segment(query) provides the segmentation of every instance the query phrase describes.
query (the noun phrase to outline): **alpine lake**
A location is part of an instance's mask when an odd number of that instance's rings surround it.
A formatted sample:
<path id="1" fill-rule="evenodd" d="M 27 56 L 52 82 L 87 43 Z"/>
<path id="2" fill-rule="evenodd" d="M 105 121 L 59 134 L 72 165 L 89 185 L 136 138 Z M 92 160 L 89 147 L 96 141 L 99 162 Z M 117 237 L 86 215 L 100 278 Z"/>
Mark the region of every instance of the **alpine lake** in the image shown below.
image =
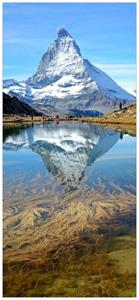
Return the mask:
<path id="1" fill-rule="evenodd" d="M 4 126 L 3 139 L 3 242 L 4 281 L 3 294 L 6 297 L 136 297 L 136 291 L 136 152 L 136 137 L 120 131 L 116 131 L 93 124 L 72 121 L 68 122 Z"/>

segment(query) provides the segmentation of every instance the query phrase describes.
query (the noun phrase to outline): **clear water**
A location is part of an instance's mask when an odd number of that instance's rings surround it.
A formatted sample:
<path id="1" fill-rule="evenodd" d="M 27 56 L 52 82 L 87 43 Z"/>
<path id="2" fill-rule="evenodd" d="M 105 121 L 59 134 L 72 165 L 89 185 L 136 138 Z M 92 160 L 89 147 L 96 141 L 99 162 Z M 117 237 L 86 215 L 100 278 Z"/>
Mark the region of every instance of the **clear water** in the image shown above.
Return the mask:
<path id="1" fill-rule="evenodd" d="M 135 170 L 136 158 L 136 138 L 123 133 L 111 131 L 110 129 L 104 129 L 100 126 L 82 123 L 68 123 L 52 124 L 53 123 L 44 125 L 24 126 L 18 129 L 4 129 L 4 196 L 8 191 L 8 184 L 12 179 L 12 188 L 19 186 L 23 181 L 27 188 L 34 188 L 39 190 L 40 186 L 45 188 L 50 179 L 57 182 L 57 188 L 61 189 L 65 192 L 69 191 L 73 189 L 78 189 L 80 185 L 86 185 L 90 188 L 95 187 L 100 180 L 105 183 L 106 189 L 110 189 L 111 183 L 115 183 L 125 189 L 130 189 L 135 186 L 136 178 Z M 33 186 L 33 178 L 38 177 L 38 187 L 35 180 Z"/>
<path id="2" fill-rule="evenodd" d="M 104 297 L 115 296 L 128 297 L 136 295 L 136 270 L 135 263 L 136 241 L 136 227 L 135 223 L 136 213 L 136 201 L 135 197 L 136 185 L 136 138 L 126 134 L 101 127 L 101 126 L 87 123 L 67 122 L 60 122 L 59 124 L 53 123 L 17 126 L 4 128 L 3 154 L 4 212 L 4 296 L 47 297 L 77 296 Z"/>

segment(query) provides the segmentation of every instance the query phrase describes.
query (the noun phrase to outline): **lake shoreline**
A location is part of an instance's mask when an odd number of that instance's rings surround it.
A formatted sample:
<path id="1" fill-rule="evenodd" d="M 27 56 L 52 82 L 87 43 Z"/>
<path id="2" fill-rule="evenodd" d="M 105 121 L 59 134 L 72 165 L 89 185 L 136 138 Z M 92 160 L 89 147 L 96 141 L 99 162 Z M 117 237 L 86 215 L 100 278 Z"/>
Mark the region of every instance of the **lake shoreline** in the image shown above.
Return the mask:
<path id="1" fill-rule="evenodd" d="M 113 130 L 119 131 L 123 131 L 128 134 L 135 136 L 136 136 L 136 121 L 134 122 L 123 123 L 117 121 L 113 122 L 101 120 L 100 118 L 84 118 L 86 117 L 81 118 L 77 117 L 69 118 L 61 118 L 57 119 L 53 117 L 54 118 L 45 118 L 45 120 L 43 120 L 43 118 L 39 116 L 39 117 L 34 116 L 33 119 L 29 116 L 24 117 L 18 116 L 9 116 L 7 117 L 3 117 L 3 126 L 6 127 L 13 127 L 11 126 L 17 127 L 22 125 L 45 124 L 49 122 L 53 122 L 57 123 L 62 122 L 83 122 L 101 125 L 102 126 L 105 128 L 109 128 Z"/>
<path id="2" fill-rule="evenodd" d="M 29 124 L 38 123 L 57 122 L 57 123 L 62 121 L 67 122 L 71 121 L 82 122 L 98 124 L 103 126 L 106 127 L 116 130 L 116 129 L 125 131 L 129 132 L 131 131 L 134 135 L 136 132 L 136 106 L 137 105 L 133 104 L 124 108 L 107 113 L 106 114 L 99 117 L 91 117 L 71 116 L 73 115 L 67 116 L 48 116 L 42 115 L 44 116 L 24 115 L 17 115 L 11 114 L 3 115 L 3 123 L 4 125 L 8 124 L 12 123 L 11 124 L 15 123 L 24 124 L 28 123 Z"/>
<path id="3" fill-rule="evenodd" d="M 14 116 L 10 115 L 7 117 L 3 117 L 3 121 L 4 125 L 6 123 L 41 123 L 51 121 L 57 122 L 60 121 L 78 121 L 91 123 L 106 124 L 125 125 L 136 125 L 136 121 L 132 122 L 121 122 L 114 120 L 115 121 L 105 120 L 101 120 L 100 118 L 96 118 L 80 117 L 74 117 L 70 118 L 66 117 L 61 117 L 57 119 L 58 118 L 52 117 L 46 117 L 43 121 L 43 118 L 39 116 L 38 117 L 34 116 L 32 120 L 31 116 Z"/>

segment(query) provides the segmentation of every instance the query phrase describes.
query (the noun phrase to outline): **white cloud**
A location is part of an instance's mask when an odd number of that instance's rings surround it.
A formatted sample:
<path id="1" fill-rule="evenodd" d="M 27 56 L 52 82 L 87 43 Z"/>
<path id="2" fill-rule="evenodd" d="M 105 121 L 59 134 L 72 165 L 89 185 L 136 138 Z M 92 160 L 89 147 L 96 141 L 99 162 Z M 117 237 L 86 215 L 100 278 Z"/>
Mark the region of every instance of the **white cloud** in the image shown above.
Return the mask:
<path id="1" fill-rule="evenodd" d="M 119 85 L 131 94 L 134 94 L 132 95 L 136 96 L 136 93 L 134 92 L 137 88 L 136 87 L 136 82 L 134 82 L 129 80 L 125 81 L 127 80 L 117 80 L 117 84 Z"/>
<path id="2" fill-rule="evenodd" d="M 13 78 L 18 81 L 26 80 L 33 75 L 31 74 L 33 73 L 21 73 L 23 74 L 8 76 L 4 76 L 3 80 L 4 79 L 8 79 Z"/>
<path id="3" fill-rule="evenodd" d="M 5 38 L 3 42 L 5 44 L 20 44 L 27 43 L 27 44 L 31 43 L 29 44 L 34 43 L 43 42 L 45 41 L 46 43 L 47 39 L 45 38 L 36 38 L 38 39 L 34 38 L 28 38 L 12 37 L 7 37 L 9 38 Z"/>
<path id="4" fill-rule="evenodd" d="M 3 68 L 5 70 L 18 69 L 25 68 L 23 66 L 17 65 L 4 65 Z"/>
<path id="5" fill-rule="evenodd" d="M 134 64 L 96 64 L 97 67 L 105 71 L 109 72 L 113 73 L 112 72 L 117 75 L 117 73 L 122 74 L 120 73 L 125 74 L 125 72 L 129 71 L 130 73 L 131 75 L 131 73 L 136 74 L 136 65 Z"/>
<path id="6" fill-rule="evenodd" d="M 134 91 L 136 88 L 136 65 L 134 64 L 95 64 L 96 66 L 97 67 L 106 73 L 119 85 L 130 93 L 134 95 L 135 95 Z"/>
<path id="7" fill-rule="evenodd" d="M 4 43 L 7 44 L 12 44 L 19 43 L 17 44 L 21 43 L 25 43 L 27 41 L 25 39 L 21 38 L 14 38 L 16 37 L 12 38 L 13 37 L 5 39 L 4 38 Z"/>

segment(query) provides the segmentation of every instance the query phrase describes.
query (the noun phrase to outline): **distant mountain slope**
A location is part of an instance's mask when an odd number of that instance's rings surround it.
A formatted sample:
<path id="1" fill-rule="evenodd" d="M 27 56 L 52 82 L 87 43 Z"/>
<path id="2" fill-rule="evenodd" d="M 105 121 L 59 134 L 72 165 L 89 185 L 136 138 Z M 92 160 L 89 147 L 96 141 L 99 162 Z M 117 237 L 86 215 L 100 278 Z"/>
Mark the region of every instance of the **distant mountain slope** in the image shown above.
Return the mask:
<path id="1" fill-rule="evenodd" d="M 50 46 L 46 52 L 42 57 L 35 74 L 27 80 L 25 81 L 18 82 L 13 79 L 4 81 L 4 89 L 5 93 L 19 97 L 22 100 L 28 103 L 41 111 L 45 111 L 56 114 L 73 114 L 73 112 L 78 110 L 79 114 L 84 111 L 94 111 L 104 113 L 117 109 L 121 101 L 123 106 L 128 106 L 131 102 L 135 100 L 134 96 L 130 94 L 119 86 L 105 73 L 92 64 L 86 59 L 83 58 L 79 48 L 75 41 L 65 28 L 61 28 L 58 32 L 57 38 Z"/>
<path id="2" fill-rule="evenodd" d="M 37 116 L 41 115 L 41 113 L 37 111 L 27 104 L 22 102 L 15 97 L 11 97 L 8 95 L 4 93 L 3 94 L 3 114 L 14 114 L 19 115 L 23 114 L 28 115 L 33 115 Z"/>

